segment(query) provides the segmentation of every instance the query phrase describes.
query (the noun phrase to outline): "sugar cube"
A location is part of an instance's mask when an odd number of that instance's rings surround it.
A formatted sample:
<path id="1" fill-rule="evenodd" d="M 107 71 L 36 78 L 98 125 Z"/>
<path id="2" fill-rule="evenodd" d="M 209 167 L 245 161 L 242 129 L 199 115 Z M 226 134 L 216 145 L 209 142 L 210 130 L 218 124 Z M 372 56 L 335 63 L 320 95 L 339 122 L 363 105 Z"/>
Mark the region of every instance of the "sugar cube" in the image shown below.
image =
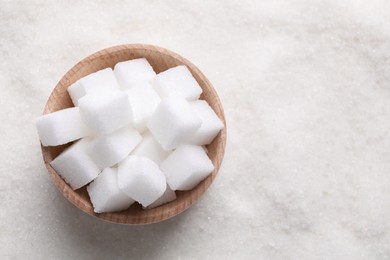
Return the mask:
<path id="1" fill-rule="evenodd" d="M 111 212 L 119 211 L 127 209 L 130 205 L 136 202 L 119 189 L 117 179 L 117 168 L 106 168 L 99 175 L 96 179 L 87 186 L 87 190 L 95 211 L 96 213 Z"/>
<path id="2" fill-rule="evenodd" d="M 148 206 L 162 196 L 166 189 L 166 178 L 157 165 L 150 159 L 143 157 L 133 156 L 131 155 L 119 164 L 118 169 L 118 183 L 119 187 L 122 191 L 145 207 Z"/>
<path id="3" fill-rule="evenodd" d="M 170 153 L 172 151 L 167 151 L 162 148 L 161 146 L 151 134 L 149 131 L 145 133 L 144 133 L 142 137 L 142 140 L 138 145 L 132 152 L 131 155 L 134 155 L 142 157 L 146 157 L 150 159 L 156 163 L 158 165 L 160 165 L 162 161 L 166 159 L 166 158 Z"/>
<path id="4" fill-rule="evenodd" d="M 100 170 L 90 157 L 87 155 L 86 150 L 91 141 L 91 138 L 84 138 L 69 147 L 65 150 L 52 161 L 51 160 L 50 164 L 57 173 L 75 190 L 87 184 L 97 177 L 100 172 Z"/>
<path id="5" fill-rule="evenodd" d="M 110 134 L 97 137 L 96 139 L 92 141 L 87 150 L 87 152 L 94 161 L 99 168 L 102 169 L 112 166 L 126 158 L 130 153 L 142 139 L 141 135 L 135 130 L 130 127 L 125 127 Z"/>
<path id="6" fill-rule="evenodd" d="M 175 148 L 182 143 L 188 141 L 191 136 L 201 125 L 201 121 L 199 118 L 191 108 L 188 102 L 182 98 L 167 98 L 162 100 L 149 120 L 148 125 L 149 130 L 165 150 L 170 150 Z"/>
<path id="7" fill-rule="evenodd" d="M 191 107 L 195 112 L 202 122 L 201 127 L 195 132 L 191 138 L 190 143 L 197 145 L 203 145 L 210 144 L 224 126 L 221 121 L 215 113 L 213 109 L 209 106 L 207 102 L 203 100 L 198 100 L 196 101 L 190 102 Z"/>
<path id="8" fill-rule="evenodd" d="M 88 75 L 80 79 L 73 84 L 67 89 L 73 102 L 76 107 L 78 104 L 78 100 L 87 94 L 90 95 L 103 95 L 107 92 L 120 90 L 119 85 L 111 68 L 107 68 Z"/>
<path id="9" fill-rule="evenodd" d="M 80 112 L 78 107 L 74 107 L 70 108 L 64 109 L 52 113 L 43 115 L 37 118 L 36 123 L 39 136 L 43 146 L 55 146 L 60 145 L 79 139 L 88 135 L 92 134 L 92 130 L 88 128 L 81 118 Z"/>
<path id="10" fill-rule="evenodd" d="M 168 156 L 168 158 L 162 162 L 160 166 L 166 177 L 168 185 L 170 186 L 172 190 L 191 190 L 199 183 L 209 175 L 215 168 L 204 150 L 201 146 L 191 145 L 183 145 L 180 146 Z"/>
<path id="11" fill-rule="evenodd" d="M 98 97 L 89 95 L 85 96 L 79 100 L 79 106 L 82 117 L 88 126 L 100 134 L 108 134 L 125 126 L 131 123 L 132 117 L 131 109 L 127 94 L 123 92 L 112 92 Z"/>
<path id="12" fill-rule="evenodd" d="M 140 59 L 135 59 L 127 61 L 117 63 L 114 68 L 114 72 L 122 89 L 131 88 L 135 84 L 142 81 L 146 82 L 152 80 L 156 75 L 152 67 L 145 58 L 138 58 Z"/>
<path id="13" fill-rule="evenodd" d="M 182 97 L 188 100 L 195 100 L 199 98 L 202 90 L 198 83 L 186 66 L 181 65 L 176 67 L 172 68 L 158 74 L 153 82 L 154 86 L 156 90 L 162 98 L 169 97 Z"/>
<path id="14" fill-rule="evenodd" d="M 154 202 L 148 206 L 143 208 L 149 209 L 154 208 L 172 201 L 176 199 L 177 197 L 175 191 L 174 191 L 167 185 L 166 189 L 163 195 Z"/>
<path id="15" fill-rule="evenodd" d="M 141 133 L 145 131 L 147 122 L 161 100 L 159 96 L 155 91 L 153 87 L 147 82 L 140 82 L 135 84 L 132 88 L 128 89 L 125 91 L 128 95 L 130 104 L 132 110 L 133 126 Z"/>

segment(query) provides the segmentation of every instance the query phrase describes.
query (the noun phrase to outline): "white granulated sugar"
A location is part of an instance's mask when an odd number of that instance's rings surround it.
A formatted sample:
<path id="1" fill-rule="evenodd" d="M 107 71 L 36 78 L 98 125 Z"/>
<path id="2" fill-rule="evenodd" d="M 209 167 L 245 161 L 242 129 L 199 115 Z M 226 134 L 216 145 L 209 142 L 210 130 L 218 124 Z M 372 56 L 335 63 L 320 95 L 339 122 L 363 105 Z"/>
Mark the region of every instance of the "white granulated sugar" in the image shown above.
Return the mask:
<path id="1" fill-rule="evenodd" d="M 0 151 L 0 259 L 119 259 L 129 256 L 135 259 L 298 259 L 390 259 L 390 159 L 390 50 L 389 1 L 382 0 L 309 1 L 305 0 L 243 1 L 137 1 L 34 1 L 0 1 L 0 112 L 2 141 Z M 197 66 L 214 86 L 223 105 L 227 124 L 227 143 L 224 160 L 220 170 L 207 192 L 189 209 L 172 219 L 152 225 L 131 227 L 110 224 L 91 217 L 74 207 L 57 191 L 44 165 L 34 119 L 40 115 L 51 92 L 63 75 L 84 57 L 101 49 L 119 44 L 140 42 L 158 45 L 178 53 Z"/>

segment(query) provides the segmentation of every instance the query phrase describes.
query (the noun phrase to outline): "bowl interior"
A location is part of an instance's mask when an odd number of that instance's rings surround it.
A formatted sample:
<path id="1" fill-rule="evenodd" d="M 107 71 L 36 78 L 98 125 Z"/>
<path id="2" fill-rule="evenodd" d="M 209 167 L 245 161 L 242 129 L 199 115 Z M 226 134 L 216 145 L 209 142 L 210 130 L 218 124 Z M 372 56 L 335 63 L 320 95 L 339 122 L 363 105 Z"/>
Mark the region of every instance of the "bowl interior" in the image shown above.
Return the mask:
<path id="1" fill-rule="evenodd" d="M 145 57 L 149 62 L 157 73 L 164 71 L 172 67 L 183 64 L 187 66 L 204 91 L 200 98 L 207 101 L 225 125 L 224 129 L 218 135 L 211 144 L 207 146 L 209 156 L 215 167 L 211 175 L 190 191 L 181 191 L 177 192 L 177 199 L 172 202 L 150 210 L 143 210 L 138 203 L 133 204 L 129 209 L 120 212 L 95 214 L 85 186 L 75 191 L 56 173 L 49 163 L 70 144 L 53 147 L 42 147 L 42 151 L 45 164 L 55 184 L 61 193 L 73 204 L 85 212 L 100 219 L 116 223 L 125 224 L 146 224 L 158 222 L 174 216 L 182 212 L 191 206 L 208 188 L 218 172 L 224 154 L 226 139 L 226 124 L 223 109 L 219 99 L 215 91 L 210 83 L 202 73 L 190 62 L 177 54 L 162 48 L 155 46 L 139 44 L 131 44 L 117 46 L 102 50 L 91 55 L 78 63 L 70 70 L 66 74 L 57 85 L 51 94 L 44 109 L 44 114 L 74 106 L 66 89 L 77 80 L 89 74 L 108 67 L 113 68 L 115 64 L 119 62 L 137 58 Z"/>

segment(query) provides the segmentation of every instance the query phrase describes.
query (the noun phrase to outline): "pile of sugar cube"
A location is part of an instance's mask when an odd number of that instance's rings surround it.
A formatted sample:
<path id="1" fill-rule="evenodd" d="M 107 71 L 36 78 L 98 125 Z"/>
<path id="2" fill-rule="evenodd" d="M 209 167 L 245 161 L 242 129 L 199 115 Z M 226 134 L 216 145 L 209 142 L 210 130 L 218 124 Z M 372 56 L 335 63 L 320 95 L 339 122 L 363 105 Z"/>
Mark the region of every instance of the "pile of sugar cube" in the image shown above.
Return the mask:
<path id="1" fill-rule="evenodd" d="M 206 101 L 199 99 L 202 89 L 185 65 L 177 66 L 157 74 L 145 58 L 140 58 L 115 64 L 114 70 L 107 68 L 88 75 L 80 79 L 68 88 L 68 92 L 75 106 L 38 117 L 36 122 L 39 136 L 43 146 L 57 146 L 77 140 L 50 163 L 56 172 L 75 190 L 88 184 L 87 190 L 96 213 L 120 211 L 126 209 L 136 201 L 147 209 L 153 208 L 176 199 L 175 190 L 191 190 L 213 171 L 214 167 L 206 152 L 204 145 L 210 144 L 224 126 L 221 121 Z"/>

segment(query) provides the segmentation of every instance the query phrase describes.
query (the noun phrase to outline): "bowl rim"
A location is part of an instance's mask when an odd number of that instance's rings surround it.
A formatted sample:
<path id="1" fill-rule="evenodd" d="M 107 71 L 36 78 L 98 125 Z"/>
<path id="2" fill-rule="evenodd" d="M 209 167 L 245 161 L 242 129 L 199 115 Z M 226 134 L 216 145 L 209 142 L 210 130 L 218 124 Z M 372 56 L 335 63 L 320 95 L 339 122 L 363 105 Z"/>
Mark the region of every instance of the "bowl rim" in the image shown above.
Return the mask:
<path id="1" fill-rule="evenodd" d="M 138 50 L 153 52 L 163 55 L 168 56 L 182 64 L 186 65 L 195 77 L 199 77 L 207 87 L 207 90 L 213 98 L 215 111 L 223 123 L 224 127 L 216 138 L 220 138 L 217 148 L 219 152 L 213 162 L 215 169 L 206 179 L 201 182 L 203 188 L 192 193 L 191 199 L 183 202 L 172 210 L 167 207 L 171 204 L 168 203 L 156 208 L 147 210 L 152 215 L 144 218 L 140 216 L 132 218 L 125 218 L 117 216 L 118 212 L 111 212 L 98 214 L 94 212 L 89 199 L 89 205 L 84 201 L 80 200 L 80 195 L 69 186 L 56 172 L 50 165 L 51 160 L 54 159 L 48 147 L 41 146 L 42 154 L 46 168 L 52 180 L 60 193 L 70 202 L 75 206 L 84 212 L 101 220 L 112 223 L 127 225 L 141 225 L 157 223 L 171 218 L 183 212 L 188 209 L 199 200 L 202 195 L 206 192 L 218 173 L 223 159 L 226 147 L 227 131 L 226 121 L 222 104 L 214 88 L 210 82 L 198 68 L 192 63 L 180 55 L 167 49 L 155 45 L 145 44 L 123 44 L 106 48 L 98 51 L 84 58 L 75 65 L 69 70 L 65 74 L 56 85 L 49 97 L 46 103 L 42 114 L 46 114 L 60 110 L 51 108 L 52 102 L 56 102 L 59 98 L 55 97 L 61 92 L 66 92 L 67 87 L 74 83 L 70 80 L 75 73 L 98 58 L 113 55 L 117 53 L 125 51 Z M 165 212 L 157 210 L 159 207 L 164 208 Z M 197 80 L 199 84 L 203 88 L 202 84 Z M 199 185 L 189 192 L 198 188 Z"/>

